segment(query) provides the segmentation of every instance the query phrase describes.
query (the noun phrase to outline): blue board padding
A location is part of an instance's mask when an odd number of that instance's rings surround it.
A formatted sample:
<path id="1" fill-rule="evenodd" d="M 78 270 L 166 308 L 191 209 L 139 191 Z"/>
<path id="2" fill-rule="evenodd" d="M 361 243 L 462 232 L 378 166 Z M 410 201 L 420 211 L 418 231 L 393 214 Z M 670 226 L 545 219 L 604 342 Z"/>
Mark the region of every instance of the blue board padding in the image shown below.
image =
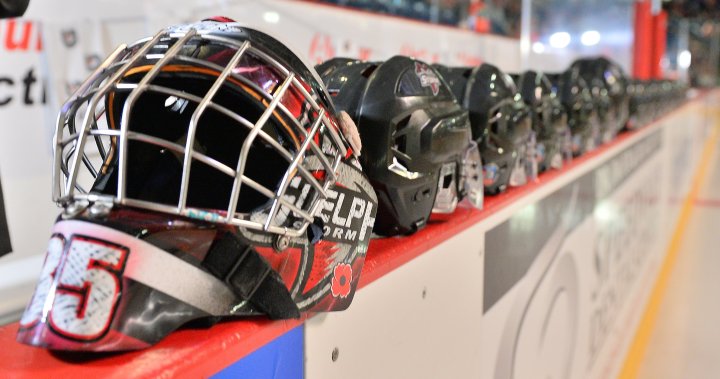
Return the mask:
<path id="1" fill-rule="evenodd" d="M 279 337 L 247 356 L 227 367 L 213 376 L 214 379 L 236 378 L 279 379 L 302 379 L 304 375 L 304 327 L 300 325 Z"/>

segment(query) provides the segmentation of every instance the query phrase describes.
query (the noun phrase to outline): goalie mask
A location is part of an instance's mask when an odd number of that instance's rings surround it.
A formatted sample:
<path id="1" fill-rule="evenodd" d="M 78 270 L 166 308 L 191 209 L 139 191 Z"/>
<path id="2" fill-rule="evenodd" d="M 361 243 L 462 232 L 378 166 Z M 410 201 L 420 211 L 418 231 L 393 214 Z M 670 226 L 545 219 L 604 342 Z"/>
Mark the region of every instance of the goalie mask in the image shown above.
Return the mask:
<path id="1" fill-rule="evenodd" d="M 227 316 L 265 315 L 273 319 L 298 318 L 303 311 L 332 311 L 345 309 L 351 302 L 365 258 L 377 207 L 375 193 L 359 166 L 355 126 L 338 117 L 315 72 L 277 40 L 224 18 L 165 28 L 153 37 L 117 49 L 64 105 L 59 116 L 55 140 L 54 198 L 64 209 L 55 226 L 37 289 L 20 322 L 19 342 L 53 349 L 99 351 L 131 350 L 147 347 L 189 321 Z"/>
<path id="2" fill-rule="evenodd" d="M 452 213 L 462 198 L 466 196 L 475 207 L 481 207 L 483 198 L 480 154 L 472 141 L 467 112 L 461 108 L 446 84 L 432 67 L 422 62 L 406 57 L 396 56 L 384 62 L 360 62 L 339 57 L 317 66 L 336 105 L 347 112 L 357 123 L 364 148 L 361 160 L 364 169 L 378 193 L 379 208 L 375 232 L 381 235 L 410 234 L 423 227 L 432 213 Z"/>

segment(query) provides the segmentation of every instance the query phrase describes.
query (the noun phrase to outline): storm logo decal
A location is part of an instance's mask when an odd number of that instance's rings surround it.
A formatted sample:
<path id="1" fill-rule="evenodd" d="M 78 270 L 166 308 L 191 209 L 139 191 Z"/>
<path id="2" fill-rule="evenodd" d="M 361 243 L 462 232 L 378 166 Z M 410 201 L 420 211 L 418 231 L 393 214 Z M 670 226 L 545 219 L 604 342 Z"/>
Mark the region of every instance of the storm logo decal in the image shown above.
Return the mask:
<path id="1" fill-rule="evenodd" d="M 323 228 L 325 240 L 342 242 L 365 241 L 373 226 L 375 219 L 374 217 L 375 205 L 364 197 L 357 196 L 356 192 L 337 187 L 335 190 L 328 190 L 329 195 L 320 213 L 320 216 L 324 224 Z"/>

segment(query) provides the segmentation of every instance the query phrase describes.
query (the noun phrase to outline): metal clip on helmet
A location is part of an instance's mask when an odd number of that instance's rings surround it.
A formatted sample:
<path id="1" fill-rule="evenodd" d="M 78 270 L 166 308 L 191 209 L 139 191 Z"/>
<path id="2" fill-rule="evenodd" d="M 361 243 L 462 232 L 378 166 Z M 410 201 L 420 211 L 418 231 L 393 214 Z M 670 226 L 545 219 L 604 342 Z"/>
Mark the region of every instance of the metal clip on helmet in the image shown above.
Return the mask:
<path id="1" fill-rule="evenodd" d="M 561 73 L 551 74 L 546 74 L 552 83 L 554 92 L 556 92 L 567 114 L 567 121 L 570 131 L 572 140 L 571 145 L 572 155 L 576 157 L 581 155 L 596 148 L 600 129 L 598 112 L 595 106 L 591 92 L 585 80 L 575 70 L 567 70 Z"/>
<path id="2" fill-rule="evenodd" d="M 423 227 L 432 213 L 449 213 L 454 211 L 459 200 L 466 196 L 478 208 L 482 203 L 482 165 L 477 147 L 472 141 L 467 112 L 461 108 L 448 88 L 432 67 L 422 62 L 402 56 L 396 56 L 384 62 L 363 62 L 337 58 L 324 63 L 317 67 L 337 107 L 345 111 L 356 121 L 364 147 L 361 162 L 378 195 L 379 209 L 374 232 L 384 236 L 413 233 Z"/>
<path id="3" fill-rule="evenodd" d="M 54 198 L 64 209 L 55 226 L 37 289 L 20 322 L 18 341 L 52 349 L 98 351 L 130 350 L 148 347 L 190 320 L 235 316 L 265 315 L 273 319 L 298 318 L 301 312 L 341 310 L 349 306 L 361 273 L 377 207 L 376 196 L 342 130 L 352 136 L 352 125 L 341 124 L 316 73 L 279 42 L 269 36 L 220 17 L 193 24 L 174 26 L 129 46 L 120 46 L 80 87 L 60 111 L 55 139 Z"/>
<path id="4" fill-rule="evenodd" d="M 528 171 L 528 150 L 533 148 L 531 141 L 532 127 L 528 108 L 521 99 L 511 78 L 496 67 L 487 63 L 474 68 L 459 68 L 437 67 L 461 103 L 469 112 L 473 138 L 478 143 L 484 162 L 484 181 L 485 193 L 496 194 L 505 190 L 508 185 L 519 186 L 526 183 Z"/>
<path id="5" fill-rule="evenodd" d="M 572 156 L 571 148 L 570 133 L 567 123 L 567 115 L 557 96 L 553 91 L 551 82 L 544 74 L 529 70 L 513 76 L 523 100 L 531 111 L 533 128 L 537 137 L 536 156 L 539 171 L 542 172 L 551 168 L 558 169 L 562 168 L 564 159 Z"/>

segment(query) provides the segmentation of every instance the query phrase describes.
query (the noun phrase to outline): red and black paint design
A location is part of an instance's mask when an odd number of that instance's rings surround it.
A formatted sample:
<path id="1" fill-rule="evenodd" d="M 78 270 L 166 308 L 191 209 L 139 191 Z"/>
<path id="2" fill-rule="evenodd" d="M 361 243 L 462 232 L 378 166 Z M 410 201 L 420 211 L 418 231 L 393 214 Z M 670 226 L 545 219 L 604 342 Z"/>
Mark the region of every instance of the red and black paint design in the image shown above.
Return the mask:
<path id="1" fill-rule="evenodd" d="M 253 245 L 255 250 L 279 276 L 296 305 L 301 312 L 341 311 L 347 308 L 352 301 L 365 258 L 377 210 L 377 200 L 368 183 L 361 181 L 362 175 L 358 168 L 350 165 L 341 165 L 338 181 L 328 191 L 328 196 L 316 215 L 316 224 L 322 228 L 322 239 L 314 243 L 305 238 L 295 239 L 287 249 L 278 252 L 269 241 L 252 240 L 245 243 Z M 325 175 L 323 171 L 316 171 L 312 174 L 316 176 Z M 246 310 L 236 310 L 236 314 L 243 314 Z M 246 309 L 250 314 L 253 309 Z"/>
<path id="2" fill-rule="evenodd" d="M 165 253 L 168 261 L 177 260 L 196 267 L 208 257 L 208 239 L 215 239 L 211 246 L 217 245 L 224 228 L 217 229 L 192 220 L 183 220 L 169 230 L 167 216 L 143 213 L 144 219 L 137 210 L 123 210 L 112 214 L 110 219 L 94 228 L 107 228 L 100 231 L 78 224 L 77 228 L 96 237 L 79 237 L 73 230 L 65 231 L 52 241 L 47 260 L 48 287 L 56 286 L 56 297 L 50 311 L 45 311 L 45 290 L 36 290 L 36 296 L 26 312 L 28 316 L 48 314 L 37 323 L 34 317 L 27 317 L 18 334 L 18 342 L 54 349 L 104 351 L 141 349 L 156 343 L 174 330 L 192 320 L 219 320 L 208 316 L 242 316 L 263 314 L 261 304 L 239 298 L 225 309 L 211 312 L 197 307 L 186 301 L 183 293 L 173 295 L 140 279 L 136 280 L 137 270 L 162 276 L 162 266 L 147 267 L 153 260 L 145 256 L 150 252 L 136 246 L 127 251 L 121 246 L 131 246 L 136 235 L 142 234 L 142 240 Z M 334 187 L 345 196 L 336 196 L 325 209 L 330 230 L 338 228 L 358 231 L 354 236 L 338 232 L 314 244 L 300 237 L 282 251 L 276 250 L 271 243 L 249 240 L 239 234 L 240 246 L 250 248 L 250 254 L 257 255 L 256 264 L 261 261 L 275 272 L 300 312 L 337 311 L 346 309 L 351 303 L 362 269 L 378 202 L 357 186 L 350 186 L 354 189 Z M 220 253 L 235 253 L 239 257 L 245 249 L 230 249 Z M 92 290 L 103 287 L 103 293 L 93 297 Z M 71 252 L 70 246 L 78 242 L 84 245 Z M 57 302 L 58 296 L 66 299 L 60 308 Z M 84 323 L 83 318 L 95 318 L 92 323 Z M 360 227 L 370 222 L 364 234 Z M 152 325 L 137 320 L 154 320 Z M 364 206 L 355 197 L 367 200 Z M 120 230 L 128 235 L 118 238 Z M 249 263 L 250 256 L 241 259 Z M 127 263 L 132 256 L 135 263 Z M 90 312 L 92 303 L 96 312 Z M 40 306 L 32 307 L 36 300 Z M 103 250 L 103 255 L 94 250 Z"/>

